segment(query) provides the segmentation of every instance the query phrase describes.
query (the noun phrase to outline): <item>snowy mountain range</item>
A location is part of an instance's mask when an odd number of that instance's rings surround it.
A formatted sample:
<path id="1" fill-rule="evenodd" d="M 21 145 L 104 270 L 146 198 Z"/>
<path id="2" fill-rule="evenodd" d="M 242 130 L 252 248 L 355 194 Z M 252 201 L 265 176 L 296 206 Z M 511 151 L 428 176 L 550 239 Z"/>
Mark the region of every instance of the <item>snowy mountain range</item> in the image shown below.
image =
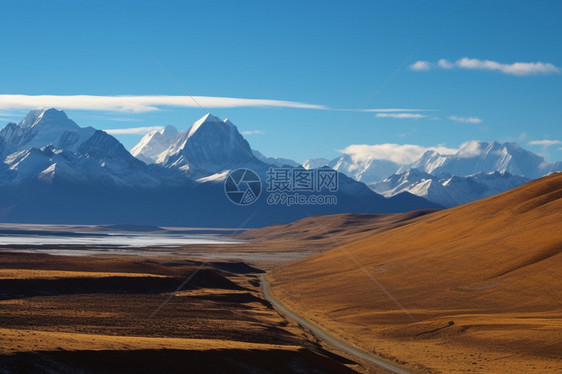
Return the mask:
<path id="1" fill-rule="evenodd" d="M 441 154 L 434 150 L 429 150 L 412 163 L 401 165 L 389 160 L 365 157 L 356 160 L 350 154 L 344 154 L 332 161 L 322 160 L 307 160 L 304 165 L 315 165 L 323 163 L 357 180 L 365 183 L 374 191 L 387 197 L 406 192 L 425 198 L 444 207 L 449 207 L 466 203 L 487 197 L 510 189 L 547 174 L 562 170 L 562 163 L 546 163 L 544 158 L 526 150 L 514 143 L 467 141 L 453 154 Z"/>
<path id="2" fill-rule="evenodd" d="M 68 118 L 64 112 L 53 109 L 32 111 L 18 124 L 10 123 L 0 131 L 0 140 L 3 146 L 0 152 L 3 162 L 0 171 L 0 185 L 18 186 L 27 182 L 41 181 L 50 183 L 56 180 L 77 183 L 95 182 L 106 185 L 137 186 L 155 186 L 160 184 L 159 180 L 149 171 L 146 165 L 135 158 L 113 137 L 102 131 L 90 127 L 82 128 Z"/>
<path id="3" fill-rule="evenodd" d="M 501 173 L 497 171 L 488 173 L 481 172 L 473 175 L 464 177 L 447 174 L 442 174 L 435 176 L 415 168 L 411 168 L 405 171 L 397 173 L 382 181 L 373 183 L 369 185 L 373 190 L 387 197 L 406 192 L 422 197 L 446 207 L 450 207 L 467 203 L 497 194 L 517 187 L 532 180 L 525 177 L 513 175 L 507 172 Z"/>
<path id="4" fill-rule="evenodd" d="M 239 168 L 249 168 L 257 172 L 265 185 L 268 169 L 274 165 L 285 164 L 285 160 L 267 158 L 254 150 L 230 121 L 220 119 L 209 114 L 195 122 L 185 131 L 177 131 L 173 126 L 149 133 L 129 152 L 111 135 L 91 127 L 82 128 L 68 118 L 63 111 L 50 109 L 32 111 L 18 124 L 10 123 L 0 131 L 0 221 L 40 223 L 130 223 L 178 226 L 237 227 L 260 227 L 268 224 L 288 222 L 314 214 L 326 214 L 346 212 L 384 213 L 439 207 L 438 205 L 408 193 L 403 193 L 387 198 L 375 193 L 364 184 L 339 173 L 339 190 L 333 193 L 337 198 L 337 205 L 279 206 L 268 205 L 265 198 L 250 206 L 237 206 L 227 199 L 223 182 L 230 171 Z"/>
<path id="5" fill-rule="evenodd" d="M 418 160 L 412 164 L 402 168 L 400 171 L 416 168 L 435 175 L 447 173 L 458 176 L 467 176 L 479 173 L 488 173 L 493 172 L 508 173 L 533 179 L 540 177 L 552 172 L 556 171 L 557 165 L 545 162 L 544 158 L 526 150 L 515 143 L 507 143 L 470 141 L 463 144 L 455 154 L 449 155 L 441 155 L 435 151 L 428 151 Z"/>

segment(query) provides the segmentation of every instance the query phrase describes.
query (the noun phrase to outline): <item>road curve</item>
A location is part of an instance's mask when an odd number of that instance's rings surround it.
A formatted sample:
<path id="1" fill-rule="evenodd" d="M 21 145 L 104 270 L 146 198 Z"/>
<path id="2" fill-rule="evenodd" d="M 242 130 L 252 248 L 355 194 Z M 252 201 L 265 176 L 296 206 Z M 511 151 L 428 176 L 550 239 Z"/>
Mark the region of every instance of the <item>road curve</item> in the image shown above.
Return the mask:
<path id="1" fill-rule="evenodd" d="M 377 358 L 362 350 L 348 344 L 330 335 L 304 318 L 296 314 L 292 311 L 288 309 L 280 302 L 273 297 L 269 292 L 269 287 L 267 281 L 263 275 L 260 278 L 262 290 L 265 297 L 280 313 L 293 320 L 313 333 L 318 338 L 338 348 L 339 349 L 392 373 L 403 374 L 410 374 L 410 372 L 405 370 L 402 368 Z"/>

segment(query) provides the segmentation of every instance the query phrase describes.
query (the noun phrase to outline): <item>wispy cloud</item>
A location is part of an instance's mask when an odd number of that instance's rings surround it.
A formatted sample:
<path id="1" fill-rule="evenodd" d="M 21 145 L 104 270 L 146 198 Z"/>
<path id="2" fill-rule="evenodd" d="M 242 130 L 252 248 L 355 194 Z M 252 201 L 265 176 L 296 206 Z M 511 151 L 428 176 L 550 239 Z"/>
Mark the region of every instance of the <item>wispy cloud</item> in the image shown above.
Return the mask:
<path id="1" fill-rule="evenodd" d="M 424 146 L 409 144 L 399 144 L 385 143 L 387 144 L 367 145 L 351 145 L 339 151 L 344 154 L 350 155 L 353 161 L 365 161 L 374 159 L 387 160 L 403 165 L 413 162 L 418 159 L 428 150 L 434 150 L 442 154 L 455 154 L 459 149 L 448 148 L 444 146 L 424 147 Z"/>
<path id="2" fill-rule="evenodd" d="M 278 107 L 312 109 L 329 109 L 324 106 L 291 101 L 260 99 L 254 99 L 222 97 L 197 96 L 193 98 L 185 96 L 105 96 L 83 95 L 14 95 L 6 94 L 0 96 L 0 110 L 9 110 L 43 108 L 53 107 L 66 109 L 140 113 L 157 111 L 164 107 L 182 107 L 195 108 L 200 107 L 197 103 L 206 108 L 264 107 Z"/>
<path id="3" fill-rule="evenodd" d="M 366 109 L 360 109 L 359 112 L 374 113 L 380 113 L 401 112 L 420 112 L 437 111 L 434 109 L 422 109 L 400 108 L 368 108 Z M 349 111 L 353 111 L 356 109 L 332 109 L 334 110 Z"/>
<path id="4" fill-rule="evenodd" d="M 521 76 L 541 74 L 547 74 L 560 73 L 561 69 L 551 63 L 539 62 L 516 62 L 508 64 L 490 60 L 483 60 L 465 57 L 453 62 L 445 59 L 440 59 L 436 64 L 428 61 L 418 61 L 411 65 L 409 69 L 416 71 L 427 71 L 433 69 L 459 69 L 482 70 L 497 71 L 506 74 Z"/>
<path id="5" fill-rule="evenodd" d="M 465 123 L 477 124 L 482 123 L 482 119 L 481 119 L 477 117 L 462 117 L 451 115 L 453 116 L 449 116 L 448 118 L 453 121 Z"/>
<path id="6" fill-rule="evenodd" d="M 427 71 L 431 69 L 431 63 L 427 61 L 418 61 L 410 65 L 410 69 L 416 71 Z"/>
<path id="7" fill-rule="evenodd" d="M 385 118 L 406 119 L 417 119 L 426 117 L 428 116 L 417 113 L 377 113 L 376 116 L 378 118 Z"/>
<path id="8" fill-rule="evenodd" d="M 259 134 L 263 134 L 266 132 L 262 130 L 248 130 L 246 131 L 242 131 L 241 134 L 244 135 L 250 135 Z"/>
<path id="9" fill-rule="evenodd" d="M 549 147 L 550 146 L 562 144 L 562 141 L 558 140 L 550 140 L 546 139 L 544 140 L 539 140 L 529 141 L 528 145 L 533 145 Z"/>
<path id="10" fill-rule="evenodd" d="M 111 129 L 104 129 L 105 132 L 112 135 L 136 134 L 138 134 L 143 135 L 155 130 L 162 130 L 165 128 L 162 126 L 151 126 L 149 127 L 135 127 L 131 128 Z"/>
<path id="11" fill-rule="evenodd" d="M 22 95 L 0 94 L 0 110 L 26 110 L 51 107 L 68 110 L 83 110 L 128 113 L 138 113 L 155 112 L 167 107 L 199 108 L 198 104 L 208 109 L 221 108 L 254 107 L 290 108 L 343 111 L 353 111 L 357 109 L 340 109 L 330 108 L 324 105 L 311 104 L 300 102 L 280 100 L 201 96 L 190 97 L 186 96 L 109 96 L 87 95 Z M 369 108 L 358 110 L 362 112 L 384 113 L 389 112 L 416 112 L 433 111 L 433 109 L 386 108 Z M 2 113 L 1 117 L 11 117 L 6 113 Z"/>

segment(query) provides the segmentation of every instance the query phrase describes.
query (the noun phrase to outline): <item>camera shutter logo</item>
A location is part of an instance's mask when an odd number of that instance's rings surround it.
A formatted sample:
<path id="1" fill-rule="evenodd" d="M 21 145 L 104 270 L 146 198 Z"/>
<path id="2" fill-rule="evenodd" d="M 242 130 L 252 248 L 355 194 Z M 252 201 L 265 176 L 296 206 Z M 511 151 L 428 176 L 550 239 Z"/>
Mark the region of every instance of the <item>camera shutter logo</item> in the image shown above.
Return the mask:
<path id="1" fill-rule="evenodd" d="M 242 168 L 230 172 L 224 183 L 225 192 L 230 201 L 238 205 L 245 206 L 250 205 L 256 201 L 260 196 L 262 187 L 260 178 L 253 170 Z"/>

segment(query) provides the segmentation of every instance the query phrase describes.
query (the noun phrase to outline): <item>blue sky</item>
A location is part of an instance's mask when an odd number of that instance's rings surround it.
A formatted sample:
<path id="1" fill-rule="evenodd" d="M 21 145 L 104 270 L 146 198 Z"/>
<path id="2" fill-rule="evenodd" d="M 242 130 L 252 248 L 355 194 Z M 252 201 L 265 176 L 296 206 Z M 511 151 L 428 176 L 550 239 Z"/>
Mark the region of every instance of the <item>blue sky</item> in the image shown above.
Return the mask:
<path id="1" fill-rule="evenodd" d="M 429 3 L 417 1 L 274 1 L 94 1 L 20 1 L 1 4 L 0 41 L 0 126 L 20 120 L 31 107 L 53 102 L 80 125 L 106 129 L 125 129 L 171 125 L 184 129 L 206 112 L 187 98 L 175 100 L 185 92 L 157 64 L 161 64 L 191 95 L 209 97 L 201 100 L 205 109 L 222 118 L 230 118 L 246 136 L 251 145 L 265 154 L 304 161 L 342 124 L 341 130 L 316 152 L 313 157 L 332 158 L 349 145 L 390 143 L 456 148 L 468 139 L 514 141 L 552 161 L 562 160 L 562 4 L 558 1 L 433 1 Z M 142 134 L 117 134 L 118 138 L 130 149 Z M 355 109 L 375 94 L 361 109 L 386 109 L 382 112 L 360 111 L 346 122 Z M 274 101 L 219 100 L 215 97 Z M 166 96 L 157 100 L 142 96 Z"/>

